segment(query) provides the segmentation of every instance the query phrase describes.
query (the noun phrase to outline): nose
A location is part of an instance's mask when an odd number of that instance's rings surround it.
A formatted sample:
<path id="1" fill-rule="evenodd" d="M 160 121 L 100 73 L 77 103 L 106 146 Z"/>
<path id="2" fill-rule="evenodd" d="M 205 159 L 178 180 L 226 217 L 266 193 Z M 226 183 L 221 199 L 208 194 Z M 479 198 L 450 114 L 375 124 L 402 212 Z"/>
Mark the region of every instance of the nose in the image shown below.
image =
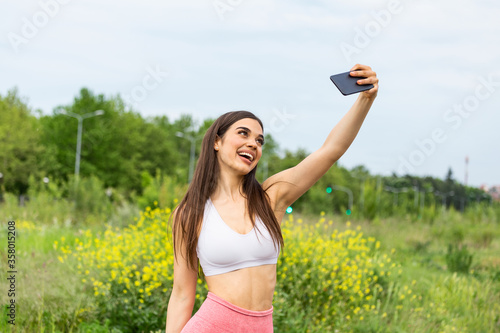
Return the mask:
<path id="1" fill-rule="evenodd" d="M 251 141 L 253 140 L 248 140 L 246 144 L 248 147 L 252 147 L 256 148 L 257 146 L 256 142 L 254 141 L 256 140 Z"/>

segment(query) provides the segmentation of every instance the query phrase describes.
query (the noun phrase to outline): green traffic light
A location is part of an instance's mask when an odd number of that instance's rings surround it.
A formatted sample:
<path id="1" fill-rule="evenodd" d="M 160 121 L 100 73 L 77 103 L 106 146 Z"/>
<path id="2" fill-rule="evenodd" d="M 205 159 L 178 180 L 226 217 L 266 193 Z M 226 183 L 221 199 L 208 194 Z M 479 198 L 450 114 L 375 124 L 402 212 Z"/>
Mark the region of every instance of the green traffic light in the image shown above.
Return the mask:
<path id="1" fill-rule="evenodd" d="M 326 188 L 326 192 L 329 194 L 332 193 L 332 186 L 331 188 L 330 186 Z"/>
<path id="2" fill-rule="evenodd" d="M 351 214 L 351 210 L 349 209 L 346 210 L 346 215 L 350 215 Z"/>
<path id="3" fill-rule="evenodd" d="M 293 209 L 290 205 L 286 210 L 287 215 L 288 214 L 292 213 Z"/>

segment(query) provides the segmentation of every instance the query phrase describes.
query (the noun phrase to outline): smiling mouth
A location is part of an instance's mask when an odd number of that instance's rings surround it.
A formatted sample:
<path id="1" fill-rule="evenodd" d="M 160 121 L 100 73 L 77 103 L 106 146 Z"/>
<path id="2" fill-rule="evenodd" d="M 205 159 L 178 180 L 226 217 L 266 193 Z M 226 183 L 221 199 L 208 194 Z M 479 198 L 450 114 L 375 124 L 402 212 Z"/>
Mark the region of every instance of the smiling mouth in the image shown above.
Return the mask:
<path id="1" fill-rule="evenodd" d="M 249 164 L 253 163 L 252 162 L 249 157 L 243 155 L 239 155 L 240 159 L 242 159 L 245 163 Z"/>
<path id="2" fill-rule="evenodd" d="M 242 152 L 238 154 L 240 157 L 245 159 L 249 161 L 250 162 L 252 162 L 254 158 L 250 153 Z"/>

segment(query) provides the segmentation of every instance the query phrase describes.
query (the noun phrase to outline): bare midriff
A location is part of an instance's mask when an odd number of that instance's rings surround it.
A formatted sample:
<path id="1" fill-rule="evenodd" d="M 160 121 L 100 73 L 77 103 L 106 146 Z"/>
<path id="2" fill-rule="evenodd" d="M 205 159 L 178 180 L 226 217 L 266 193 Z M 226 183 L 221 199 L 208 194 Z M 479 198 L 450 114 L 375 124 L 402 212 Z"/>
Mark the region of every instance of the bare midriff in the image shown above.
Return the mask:
<path id="1" fill-rule="evenodd" d="M 264 311 L 271 308 L 273 299 L 276 282 L 276 264 L 269 264 L 253 267 L 249 267 L 218 275 L 208 276 L 206 278 L 209 291 L 221 298 L 239 307 L 250 310 L 257 311 Z"/>

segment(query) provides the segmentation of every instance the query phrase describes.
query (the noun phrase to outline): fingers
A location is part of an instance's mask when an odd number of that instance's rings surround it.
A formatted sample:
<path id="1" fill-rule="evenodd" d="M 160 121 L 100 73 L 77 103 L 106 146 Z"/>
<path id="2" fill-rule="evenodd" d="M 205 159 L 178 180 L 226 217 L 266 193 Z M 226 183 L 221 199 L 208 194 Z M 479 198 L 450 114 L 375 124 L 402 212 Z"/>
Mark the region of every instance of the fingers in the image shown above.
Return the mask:
<path id="1" fill-rule="evenodd" d="M 364 77 L 364 79 L 360 79 L 356 82 L 360 85 L 371 84 L 375 86 L 371 89 L 362 93 L 363 95 L 368 96 L 376 96 L 378 89 L 378 83 L 379 81 L 377 77 L 375 72 L 369 66 L 357 64 L 351 68 L 350 76 L 357 77 Z"/>
<path id="2" fill-rule="evenodd" d="M 378 79 L 375 72 L 370 69 L 371 70 L 359 70 L 350 72 L 350 76 L 364 78 L 357 81 L 358 84 L 374 84 L 378 82 Z"/>
<path id="3" fill-rule="evenodd" d="M 375 72 L 371 72 L 374 74 L 372 75 L 360 75 L 367 78 L 363 79 L 361 79 L 356 82 L 361 85 L 368 84 L 374 84 L 378 83 L 378 79 Z"/>
<path id="4" fill-rule="evenodd" d="M 360 70 L 371 70 L 371 67 L 367 66 L 368 65 L 357 64 L 351 68 L 351 71 Z"/>

